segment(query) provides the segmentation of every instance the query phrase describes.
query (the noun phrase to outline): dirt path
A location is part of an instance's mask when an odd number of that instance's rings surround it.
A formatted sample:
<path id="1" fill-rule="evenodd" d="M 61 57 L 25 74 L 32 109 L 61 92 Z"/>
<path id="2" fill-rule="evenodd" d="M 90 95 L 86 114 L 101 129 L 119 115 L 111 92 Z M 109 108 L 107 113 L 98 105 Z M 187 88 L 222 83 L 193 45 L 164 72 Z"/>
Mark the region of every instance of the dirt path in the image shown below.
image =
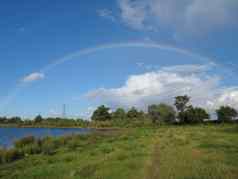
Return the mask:
<path id="1" fill-rule="evenodd" d="M 159 143 L 157 143 L 159 142 L 155 143 L 154 150 L 151 156 L 151 161 L 149 165 L 148 166 L 145 179 L 159 179 L 159 171 L 160 159 L 159 154 L 160 156 L 159 151 Z"/>

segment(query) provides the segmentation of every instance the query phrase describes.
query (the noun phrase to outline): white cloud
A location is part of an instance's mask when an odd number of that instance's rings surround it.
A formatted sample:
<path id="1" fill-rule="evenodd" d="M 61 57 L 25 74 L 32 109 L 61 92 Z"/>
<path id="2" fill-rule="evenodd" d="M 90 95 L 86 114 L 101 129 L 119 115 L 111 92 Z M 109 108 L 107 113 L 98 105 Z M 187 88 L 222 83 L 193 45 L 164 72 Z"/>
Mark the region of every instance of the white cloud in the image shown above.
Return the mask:
<path id="1" fill-rule="evenodd" d="M 114 16 L 113 15 L 112 11 L 108 9 L 101 9 L 97 11 L 98 16 L 102 17 L 103 18 L 108 19 L 114 22 L 116 20 Z"/>
<path id="2" fill-rule="evenodd" d="M 44 79 L 45 75 L 43 73 L 35 72 L 33 73 L 32 73 L 26 76 L 22 79 L 22 82 L 27 83 L 40 80 Z"/>
<path id="3" fill-rule="evenodd" d="M 178 0 L 119 0 L 118 2 L 120 10 L 121 18 L 123 22 L 132 28 L 140 30 L 142 29 L 151 30 L 164 28 L 165 29 L 173 29 L 177 33 L 185 33 L 197 34 L 206 33 L 221 28 L 225 28 L 233 23 L 237 25 L 238 11 L 238 1 L 234 0 Z"/>
<path id="4" fill-rule="evenodd" d="M 224 89 L 222 92 L 222 93 L 217 100 L 217 104 L 215 105 L 219 106 L 224 105 L 229 105 L 235 107 L 237 110 L 238 108 L 238 88 L 226 88 L 228 89 Z"/>
<path id="5" fill-rule="evenodd" d="M 119 3 L 119 4 L 121 11 L 121 16 L 123 21 L 128 25 L 133 28 L 138 29 L 143 29 L 145 28 L 144 23 L 146 19 L 146 10 L 144 4 L 140 4 L 139 2 L 136 2 L 128 0 L 120 0 Z"/>
<path id="6" fill-rule="evenodd" d="M 93 113 L 96 109 L 96 107 L 90 106 L 85 110 L 85 111 L 80 114 L 80 118 L 81 117 L 84 119 L 89 120 L 93 114 Z"/>
<path id="7" fill-rule="evenodd" d="M 164 67 L 160 70 L 168 72 L 173 72 L 181 74 L 188 74 L 186 75 L 192 74 L 196 74 L 197 72 L 197 74 L 208 71 L 209 70 L 216 66 L 216 64 L 211 62 L 207 65 L 179 65 L 172 66 L 166 67 Z"/>
<path id="8" fill-rule="evenodd" d="M 55 109 L 50 109 L 48 113 L 48 116 L 53 117 L 61 117 L 62 115 L 63 114 L 59 112 Z"/>
<path id="9" fill-rule="evenodd" d="M 173 104 L 175 96 L 182 95 L 186 94 L 192 97 L 191 103 L 196 106 L 206 107 L 209 111 L 213 111 L 220 105 L 224 105 L 229 104 L 234 106 L 238 108 L 238 88 L 220 88 L 220 78 L 217 76 L 212 76 L 207 74 L 206 71 L 209 70 L 209 66 L 197 65 L 181 65 L 179 66 L 175 66 L 163 68 L 161 70 L 157 71 L 148 72 L 143 74 L 130 76 L 124 85 L 118 88 L 113 88 L 107 89 L 103 88 L 97 89 L 86 94 L 89 99 L 98 100 L 102 103 L 106 104 L 114 109 L 115 108 L 121 106 L 127 108 L 134 106 L 140 109 L 145 110 L 148 105 L 156 103 L 165 102 Z M 181 71 L 182 68 L 185 71 Z"/>

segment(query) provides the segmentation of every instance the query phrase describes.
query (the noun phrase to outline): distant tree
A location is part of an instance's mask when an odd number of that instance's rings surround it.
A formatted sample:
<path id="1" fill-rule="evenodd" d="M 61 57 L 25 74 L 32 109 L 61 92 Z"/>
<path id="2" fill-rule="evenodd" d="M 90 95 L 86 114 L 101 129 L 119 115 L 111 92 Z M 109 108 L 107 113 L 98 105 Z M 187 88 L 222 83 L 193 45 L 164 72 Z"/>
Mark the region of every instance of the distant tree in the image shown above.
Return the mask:
<path id="1" fill-rule="evenodd" d="M 139 112 L 135 107 L 131 107 L 133 108 L 129 109 L 129 111 L 128 111 L 126 116 L 127 116 L 128 119 L 137 119 L 141 118 L 143 114 L 141 113 L 143 112 Z"/>
<path id="2" fill-rule="evenodd" d="M 221 122 L 231 122 L 233 118 L 237 117 L 238 113 L 237 112 L 234 108 L 227 106 L 221 106 L 216 112 L 218 117 L 218 121 Z"/>
<path id="3" fill-rule="evenodd" d="M 7 123 L 7 119 L 8 121 L 7 117 L 0 117 L 0 123 L 2 124 L 3 123 Z"/>
<path id="4" fill-rule="evenodd" d="M 33 121 L 29 119 L 26 119 L 23 121 L 24 125 L 33 125 L 34 121 Z"/>
<path id="5" fill-rule="evenodd" d="M 148 113 L 153 122 L 154 123 L 159 122 L 159 123 L 163 122 L 167 123 L 171 123 L 175 121 L 175 117 L 176 113 L 173 107 L 166 104 L 161 104 L 157 105 L 150 105 L 148 108 Z"/>
<path id="6" fill-rule="evenodd" d="M 8 119 L 8 123 L 11 123 L 18 124 L 22 123 L 22 119 L 19 117 L 12 117 Z"/>
<path id="7" fill-rule="evenodd" d="M 208 113 L 207 113 L 205 109 L 197 107 L 194 108 L 193 106 L 189 106 L 185 111 L 179 113 L 179 118 L 181 123 L 191 124 L 200 123 L 204 121 L 205 119 L 209 119 L 210 117 Z"/>
<path id="8" fill-rule="evenodd" d="M 124 120 L 126 117 L 126 113 L 124 109 L 122 108 L 117 108 L 119 109 L 115 109 L 117 110 L 112 113 L 112 117 L 113 119 L 117 119 Z"/>
<path id="9" fill-rule="evenodd" d="M 37 115 L 34 120 L 35 123 L 39 123 L 43 122 L 44 119 L 43 119 L 41 115 Z"/>
<path id="10" fill-rule="evenodd" d="M 91 118 L 93 121 L 104 121 L 111 120 L 111 114 L 109 112 L 110 108 L 108 108 L 103 105 L 101 106 L 99 106 L 94 112 Z"/>
<path id="11" fill-rule="evenodd" d="M 189 97 L 186 95 L 182 96 L 179 96 L 175 97 L 175 103 L 174 104 L 179 112 L 184 112 L 187 107 L 188 102 L 190 101 L 190 97 Z"/>
<path id="12" fill-rule="evenodd" d="M 186 95 L 182 96 L 179 96 L 175 97 L 175 102 L 174 104 L 178 112 L 177 118 L 178 118 L 180 122 L 184 122 L 188 120 L 189 119 L 186 119 L 187 114 L 185 113 L 187 112 L 185 112 L 188 107 L 188 104 L 190 100 L 190 99 L 191 98 Z"/>
<path id="13" fill-rule="evenodd" d="M 146 115 L 146 113 L 142 110 L 140 110 L 138 114 L 139 115 L 139 119 L 144 119 Z"/>

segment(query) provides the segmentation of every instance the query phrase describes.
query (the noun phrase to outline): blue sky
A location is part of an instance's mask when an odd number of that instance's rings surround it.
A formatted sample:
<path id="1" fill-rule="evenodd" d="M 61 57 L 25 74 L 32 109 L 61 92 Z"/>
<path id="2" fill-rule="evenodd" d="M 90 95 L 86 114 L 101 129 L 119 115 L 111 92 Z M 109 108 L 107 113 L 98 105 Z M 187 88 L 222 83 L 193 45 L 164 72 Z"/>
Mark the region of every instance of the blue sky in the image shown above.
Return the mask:
<path id="1" fill-rule="evenodd" d="M 127 108 L 132 105 L 145 110 L 145 105 L 166 101 L 171 103 L 172 96 L 184 93 L 190 93 L 198 98 L 203 94 L 200 100 L 194 100 L 195 105 L 206 105 L 209 110 L 214 109 L 217 105 L 228 104 L 238 107 L 238 85 L 236 77 L 238 66 L 237 56 L 238 38 L 238 4 L 236 0 L 212 0 L 208 3 L 204 0 L 183 0 L 179 3 L 175 0 L 115 0 L 88 1 L 84 0 L 60 1 L 50 1 L 10 0 L 8 1 L 0 1 L 0 68 L 0 115 L 32 117 L 39 113 L 46 116 L 61 114 L 63 104 L 67 104 L 67 113 L 71 116 L 88 116 L 95 107 L 100 104 L 105 104 L 113 108 L 120 106 Z M 48 65 L 59 62 L 63 57 L 68 57 L 66 61 L 52 67 Z M 205 87 L 197 91 L 196 83 Z M 218 101 L 211 100 L 216 97 Z M 84 49 L 90 49 L 85 53 Z M 168 94 L 164 96 L 166 89 Z"/>

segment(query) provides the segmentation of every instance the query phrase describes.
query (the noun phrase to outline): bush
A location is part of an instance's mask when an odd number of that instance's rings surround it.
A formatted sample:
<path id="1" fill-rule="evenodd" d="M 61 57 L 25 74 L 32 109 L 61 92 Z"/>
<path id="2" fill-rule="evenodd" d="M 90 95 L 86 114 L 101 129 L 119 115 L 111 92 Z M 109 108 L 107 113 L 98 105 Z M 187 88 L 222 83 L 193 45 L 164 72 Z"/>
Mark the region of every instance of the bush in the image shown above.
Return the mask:
<path id="1" fill-rule="evenodd" d="M 114 121 L 93 121 L 90 123 L 90 127 L 95 128 L 108 128 L 112 127 L 112 122 Z"/>
<path id="2" fill-rule="evenodd" d="M 42 148 L 42 153 L 46 155 L 51 155 L 55 154 L 55 148 L 54 144 L 50 143 L 47 143 L 43 145 Z"/>
<path id="3" fill-rule="evenodd" d="M 68 135 L 66 136 L 62 136 L 57 138 L 53 141 L 51 142 L 54 142 L 55 147 L 58 148 L 58 147 L 67 145 L 69 141 L 73 138 L 73 135 Z"/>
<path id="4" fill-rule="evenodd" d="M 80 146 L 77 139 L 72 139 L 68 142 L 67 147 L 68 145 L 69 149 L 73 150 L 78 149 L 76 148 Z"/>
<path id="5" fill-rule="evenodd" d="M 24 154 L 24 155 L 28 155 L 37 154 L 41 153 L 41 146 L 37 143 L 33 143 L 35 144 L 32 144 L 25 146 L 22 150 Z"/>
<path id="6" fill-rule="evenodd" d="M 4 155 L 4 162 L 12 162 L 19 159 L 23 158 L 24 155 L 23 152 L 19 151 L 21 150 L 13 149 L 9 149 L 8 151 L 7 149 Z"/>
<path id="7" fill-rule="evenodd" d="M 0 164 L 4 163 L 5 152 L 7 152 L 3 149 L 0 149 Z"/>
<path id="8" fill-rule="evenodd" d="M 26 147 L 25 146 L 33 144 L 37 142 L 37 141 L 34 136 L 28 136 L 26 137 L 25 137 L 16 141 L 14 144 L 15 147 L 19 149 L 22 148 Z"/>
<path id="9" fill-rule="evenodd" d="M 49 137 L 47 137 L 42 140 L 41 149 L 42 153 L 48 155 L 53 155 L 56 151 L 56 147 L 57 149 L 56 144 L 56 142 L 51 138 Z"/>

